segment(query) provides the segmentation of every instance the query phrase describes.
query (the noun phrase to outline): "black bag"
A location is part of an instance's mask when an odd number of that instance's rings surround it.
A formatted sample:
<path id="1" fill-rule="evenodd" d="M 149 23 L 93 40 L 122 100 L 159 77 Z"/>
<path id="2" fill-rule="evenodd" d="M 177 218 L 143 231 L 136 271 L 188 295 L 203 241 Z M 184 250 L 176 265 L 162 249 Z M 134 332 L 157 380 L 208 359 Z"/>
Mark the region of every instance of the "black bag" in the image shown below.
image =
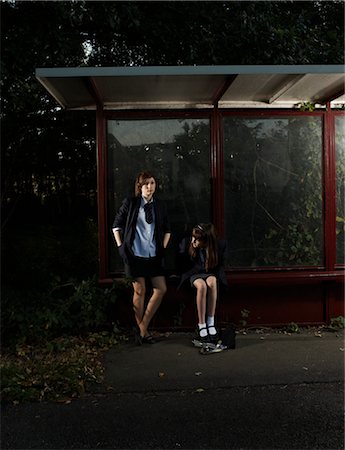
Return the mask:
<path id="1" fill-rule="evenodd" d="M 220 335 L 221 345 L 225 347 L 227 349 L 235 349 L 236 345 L 236 332 L 234 324 L 230 324 L 227 328 L 223 329 L 220 331 Z"/>

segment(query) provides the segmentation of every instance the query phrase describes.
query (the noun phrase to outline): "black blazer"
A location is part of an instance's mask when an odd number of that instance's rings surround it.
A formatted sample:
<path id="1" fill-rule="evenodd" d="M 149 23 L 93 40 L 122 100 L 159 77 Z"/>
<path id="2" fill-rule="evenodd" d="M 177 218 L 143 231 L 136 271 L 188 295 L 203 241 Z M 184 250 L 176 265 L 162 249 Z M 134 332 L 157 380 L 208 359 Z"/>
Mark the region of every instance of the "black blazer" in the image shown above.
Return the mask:
<path id="1" fill-rule="evenodd" d="M 199 260 L 191 258 L 189 253 L 189 249 L 191 238 L 184 238 L 181 242 L 179 246 L 178 266 L 181 276 L 180 283 L 178 289 L 182 286 L 181 285 L 193 275 L 201 273 L 203 268 Z M 227 281 L 224 269 L 224 260 L 226 248 L 226 240 L 218 240 L 218 263 L 216 267 L 212 268 L 211 272 L 215 275 L 222 285 L 225 287 L 227 286 Z"/>
<path id="2" fill-rule="evenodd" d="M 136 225 L 137 219 L 142 197 L 125 198 L 120 208 L 115 217 L 113 224 L 113 228 L 121 228 L 123 233 L 123 242 L 119 249 L 120 254 L 126 264 L 130 264 L 130 262 L 133 257 L 132 246 L 135 237 Z M 153 202 L 155 217 L 155 228 L 156 256 L 159 257 L 163 257 L 163 239 L 165 234 L 170 232 L 170 226 L 167 215 L 167 211 L 165 203 L 154 197 Z"/>

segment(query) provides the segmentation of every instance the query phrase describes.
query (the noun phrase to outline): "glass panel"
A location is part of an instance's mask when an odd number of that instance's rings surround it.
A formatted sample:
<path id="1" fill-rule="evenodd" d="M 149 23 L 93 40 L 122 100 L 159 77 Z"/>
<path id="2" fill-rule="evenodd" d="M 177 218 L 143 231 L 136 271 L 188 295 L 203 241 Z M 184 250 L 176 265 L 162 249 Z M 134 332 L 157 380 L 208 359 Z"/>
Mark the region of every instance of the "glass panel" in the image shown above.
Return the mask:
<path id="1" fill-rule="evenodd" d="M 167 268 L 172 269 L 174 265 L 176 245 L 183 235 L 185 230 L 199 221 L 210 221 L 210 172 L 209 168 L 210 136 L 209 119 L 183 118 L 179 119 L 123 120 L 108 120 L 108 177 L 109 197 L 108 201 L 109 211 L 109 231 L 111 228 L 115 213 L 122 203 L 123 198 L 134 195 L 134 181 L 137 174 L 143 170 L 151 170 L 158 179 L 158 185 L 157 196 L 167 202 L 172 231 L 172 238 L 167 255 Z M 122 270 L 122 263 L 118 255 L 111 237 L 109 249 L 110 271 Z"/>
<path id="2" fill-rule="evenodd" d="M 307 266 L 322 265 L 323 256 L 322 203 L 322 118 L 313 116 L 269 117 L 224 117 L 225 201 L 225 224 L 228 242 L 228 262 L 230 266 L 239 267 L 272 266 Z"/>
<path id="3" fill-rule="evenodd" d="M 345 264 L 344 255 L 345 244 L 344 240 L 345 222 L 345 218 L 344 205 L 345 201 L 344 196 L 345 174 L 345 116 L 336 116 L 335 121 L 335 140 L 336 162 L 336 231 L 337 235 L 336 242 L 337 247 L 336 258 L 337 264 Z"/>

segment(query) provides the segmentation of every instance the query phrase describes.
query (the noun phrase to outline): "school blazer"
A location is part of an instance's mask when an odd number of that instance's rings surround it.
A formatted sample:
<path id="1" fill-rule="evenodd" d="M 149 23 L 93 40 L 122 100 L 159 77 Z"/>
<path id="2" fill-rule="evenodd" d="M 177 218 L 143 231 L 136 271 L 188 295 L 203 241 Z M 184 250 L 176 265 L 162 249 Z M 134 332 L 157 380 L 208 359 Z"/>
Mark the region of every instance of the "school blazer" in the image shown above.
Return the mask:
<path id="1" fill-rule="evenodd" d="M 136 224 L 141 202 L 141 195 L 140 197 L 126 198 L 123 200 L 122 204 L 115 217 L 112 228 L 121 228 L 123 233 L 123 242 L 121 250 L 119 249 L 120 253 L 123 258 L 125 263 L 129 264 L 133 258 L 132 245 L 134 241 L 136 228 Z M 163 238 L 166 233 L 170 233 L 170 226 L 167 215 L 167 209 L 165 203 L 154 197 L 153 200 L 153 205 L 155 216 L 155 229 L 154 234 L 156 245 L 156 257 L 163 258 Z"/>
<path id="2" fill-rule="evenodd" d="M 178 286 L 178 290 L 182 285 L 182 284 L 192 276 L 198 273 L 202 270 L 202 266 L 200 264 L 197 260 L 192 259 L 188 252 L 191 240 L 191 238 L 184 238 L 181 242 L 179 246 L 179 251 L 178 264 L 180 271 L 180 282 Z M 227 280 L 226 275 L 224 269 L 224 259 L 226 248 L 226 241 L 219 238 L 218 243 L 218 265 L 210 271 L 216 276 L 220 283 L 223 290 L 227 285 Z"/>

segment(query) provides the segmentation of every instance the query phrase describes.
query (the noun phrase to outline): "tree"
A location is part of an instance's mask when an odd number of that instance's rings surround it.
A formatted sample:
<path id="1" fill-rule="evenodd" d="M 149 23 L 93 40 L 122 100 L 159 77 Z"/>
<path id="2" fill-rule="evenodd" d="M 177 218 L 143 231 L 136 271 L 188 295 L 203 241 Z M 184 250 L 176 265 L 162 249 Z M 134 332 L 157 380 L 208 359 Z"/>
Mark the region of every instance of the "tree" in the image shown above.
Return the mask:
<path id="1" fill-rule="evenodd" d="M 51 292 L 68 277 L 83 279 L 95 272 L 97 264 L 97 232 L 95 224 L 87 218 L 95 218 L 96 161 L 94 112 L 71 112 L 62 110 L 35 78 L 35 67 L 174 65 L 251 64 L 342 64 L 344 60 L 344 1 L 203 1 L 199 2 L 103 1 L 22 1 L 10 0 L 1 2 L 2 51 L 1 64 L 2 176 L 2 223 L 4 242 L 2 253 L 6 255 L 5 274 L 6 295 L 4 299 L 5 319 L 13 317 L 12 311 L 20 313 L 24 303 L 34 317 L 50 301 L 55 305 Z M 195 159 L 182 147 L 186 141 L 191 148 L 205 134 L 201 126 L 185 130 L 184 134 L 176 137 L 174 144 L 181 144 L 186 170 Z M 275 235 L 266 238 L 273 241 L 279 238 Z"/>
<path id="2" fill-rule="evenodd" d="M 35 67 L 90 66 L 227 64 L 339 64 L 344 62 L 344 3 L 340 1 L 272 1 L 182 2 L 178 1 L 158 2 L 141 1 L 111 2 L 68 1 L 64 2 L 26 1 L 11 0 L 1 3 L 2 37 L 1 76 L 2 102 L 2 219 L 5 224 L 14 223 L 31 210 L 33 200 L 42 214 L 38 220 L 54 221 L 79 211 L 80 198 L 86 199 L 89 205 L 93 205 L 96 185 L 95 128 L 95 113 L 75 113 L 62 110 L 34 77 Z M 82 211 L 85 216 L 96 213 L 92 206 Z M 34 218 L 35 214 L 26 214 L 27 220 Z"/>

